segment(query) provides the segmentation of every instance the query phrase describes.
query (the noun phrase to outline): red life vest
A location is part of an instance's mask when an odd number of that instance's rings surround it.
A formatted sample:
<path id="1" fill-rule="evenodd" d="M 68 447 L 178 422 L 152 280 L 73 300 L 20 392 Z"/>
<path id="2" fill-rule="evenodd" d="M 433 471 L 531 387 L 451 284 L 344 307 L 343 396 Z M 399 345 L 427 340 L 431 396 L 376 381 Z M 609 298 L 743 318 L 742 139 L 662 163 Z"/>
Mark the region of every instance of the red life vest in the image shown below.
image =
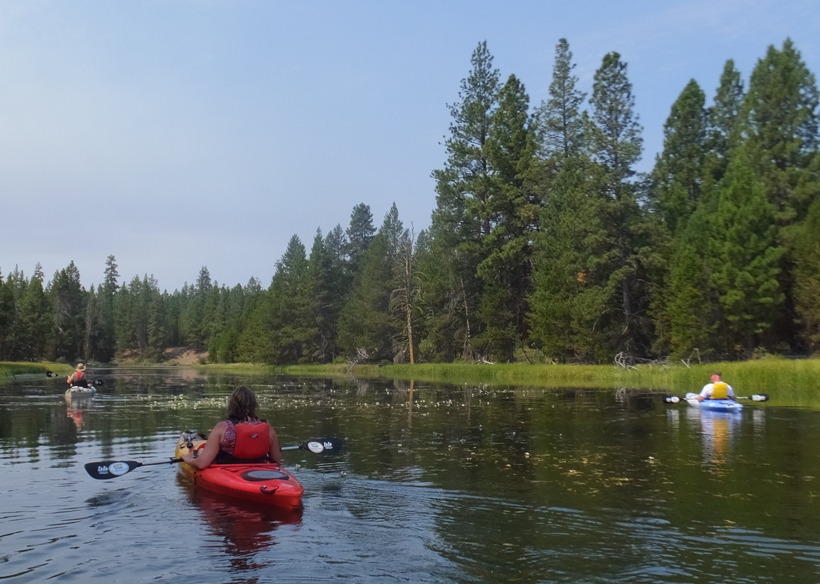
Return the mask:
<path id="1" fill-rule="evenodd" d="M 79 387 L 88 387 L 88 383 L 84 378 L 84 372 L 77 370 L 75 373 L 75 380 L 73 383 L 74 386 Z"/>
<path id="2" fill-rule="evenodd" d="M 241 459 L 255 459 L 265 457 L 269 453 L 271 445 L 270 436 L 270 427 L 268 423 L 263 422 L 257 424 L 239 423 L 235 424 L 236 438 L 234 449 L 232 454 L 234 458 Z"/>

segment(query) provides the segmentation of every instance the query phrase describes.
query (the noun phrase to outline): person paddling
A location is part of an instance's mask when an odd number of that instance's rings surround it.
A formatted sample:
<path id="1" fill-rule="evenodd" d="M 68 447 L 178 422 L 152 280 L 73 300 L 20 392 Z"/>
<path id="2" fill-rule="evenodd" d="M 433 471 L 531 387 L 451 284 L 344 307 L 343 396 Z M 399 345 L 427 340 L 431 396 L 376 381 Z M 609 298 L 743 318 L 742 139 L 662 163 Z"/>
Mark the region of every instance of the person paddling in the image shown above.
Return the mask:
<path id="1" fill-rule="evenodd" d="M 277 464 L 281 462 L 281 453 L 276 432 L 273 427 L 264 420 L 258 418 L 256 414 L 257 402 L 255 394 L 248 387 L 240 386 L 235 389 L 229 399 L 227 419 L 217 423 L 209 435 L 204 448 L 183 455 L 182 461 L 200 470 L 207 468 L 211 463 L 226 464 L 244 462 L 258 462 L 269 460 Z"/>
<path id="2" fill-rule="evenodd" d="M 86 388 L 90 387 L 88 380 L 85 373 L 87 367 L 82 363 L 78 363 L 75 369 L 74 373 L 67 378 L 67 382 L 70 387 L 81 387 Z"/>
<path id="3" fill-rule="evenodd" d="M 728 399 L 737 401 L 734 395 L 733 387 L 722 381 L 722 373 L 719 371 L 714 371 L 711 375 L 711 382 L 705 385 L 696 399 L 701 402 L 708 399 Z"/>

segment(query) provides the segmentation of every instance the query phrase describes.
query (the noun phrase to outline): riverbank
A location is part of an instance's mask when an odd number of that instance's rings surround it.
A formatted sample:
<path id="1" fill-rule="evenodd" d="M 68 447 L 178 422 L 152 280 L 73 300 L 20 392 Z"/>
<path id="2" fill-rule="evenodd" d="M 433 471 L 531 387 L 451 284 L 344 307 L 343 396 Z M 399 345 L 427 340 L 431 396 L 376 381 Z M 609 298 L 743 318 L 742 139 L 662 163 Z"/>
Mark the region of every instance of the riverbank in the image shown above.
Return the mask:
<path id="1" fill-rule="evenodd" d="M 523 386 L 566 388 L 636 389 L 680 395 L 690 391 L 698 391 L 708 380 L 712 371 L 720 369 L 725 380 L 733 386 L 738 394 L 768 393 L 782 405 L 820 408 L 820 359 L 787 360 L 775 359 L 690 365 L 645 365 L 629 368 L 608 365 L 459 364 L 376 365 L 360 365 L 350 368 L 343 364 L 299 366 L 274 366 L 258 364 L 200 364 L 197 360 L 191 359 L 186 362 L 178 362 L 172 366 L 194 368 L 198 370 L 241 374 L 268 373 L 307 377 L 391 379 L 433 383 L 462 384 L 483 384 L 500 387 Z M 43 374 L 48 370 L 69 374 L 71 365 L 50 363 L 0 363 L 0 376 L 10 377 L 23 374 Z"/>
<path id="2" fill-rule="evenodd" d="M 73 370 L 71 366 L 64 363 L 62 364 L 50 362 L 39 362 L 35 363 L 19 362 L 0 362 L 0 378 L 12 378 L 20 376 L 36 375 L 45 375 L 49 370 L 61 374 L 70 375 Z"/>
<path id="3" fill-rule="evenodd" d="M 772 391 L 786 391 L 791 388 L 811 394 L 820 393 L 820 359 L 778 360 L 764 360 L 690 365 L 643 365 L 628 369 L 610 365 L 551 365 L 505 364 L 482 365 L 468 364 L 437 364 L 370 366 L 357 366 L 349 373 L 359 377 L 374 377 L 450 383 L 484 383 L 496 385 L 527 385 L 547 387 L 608 388 L 623 387 L 681 393 L 697 390 L 708 382 L 711 372 L 719 369 L 727 381 L 741 393 L 768 393 Z M 343 366 L 280 367 L 275 370 L 292 375 L 348 375 L 347 368 Z"/>

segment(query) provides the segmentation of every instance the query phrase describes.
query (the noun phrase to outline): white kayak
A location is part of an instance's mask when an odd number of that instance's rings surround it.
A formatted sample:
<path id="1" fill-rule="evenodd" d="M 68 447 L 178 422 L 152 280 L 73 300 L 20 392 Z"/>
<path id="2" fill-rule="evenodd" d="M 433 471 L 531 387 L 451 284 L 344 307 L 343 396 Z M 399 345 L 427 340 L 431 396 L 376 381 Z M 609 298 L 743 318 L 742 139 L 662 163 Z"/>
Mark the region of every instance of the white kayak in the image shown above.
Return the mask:
<path id="1" fill-rule="evenodd" d="M 66 390 L 65 395 L 68 396 L 91 395 L 95 394 L 97 390 L 94 386 L 84 387 L 77 386 L 73 386 Z"/>

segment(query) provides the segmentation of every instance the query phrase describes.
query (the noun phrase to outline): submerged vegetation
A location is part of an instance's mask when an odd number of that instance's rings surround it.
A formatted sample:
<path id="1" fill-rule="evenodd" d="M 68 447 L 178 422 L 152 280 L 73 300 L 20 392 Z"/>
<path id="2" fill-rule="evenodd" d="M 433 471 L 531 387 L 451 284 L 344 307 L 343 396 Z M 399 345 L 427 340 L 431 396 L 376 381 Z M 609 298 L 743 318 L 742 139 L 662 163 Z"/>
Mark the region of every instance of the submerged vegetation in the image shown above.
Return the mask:
<path id="1" fill-rule="evenodd" d="M 377 228 L 367 204 L 356 205 L 345 230 L 339 223 L 325 234 L 318 229 L 310 249 L 294 234 L 267 289 L 255 278 L 231 288 L 212 281 L 205 266 L 194 283 L 168 294 L 151 275 L 121 282 L 115 256 L 107 257 L 102 285 L 85 290 L 73 261 L 48 282 L 38 265 L 29 279 L 17 268 L 0 279 L 0 360 L 112 360 L 117 353 L 137 352 L 144 362 L 161 361 L 168 346 L 208 350 L 211 363 L 322 364 L 415 364 L 412 375 L 545 382 L 692 388 L 704 377 L 702 370 L 643 366 L 627 370 L 546 365 L 550 363 L 594 364 L 678 360 L 696 352 L 706 361 L 743 360 L 763 353 L 807 356 L 820 350 L 820 159 L 818 133 L 820 98 L 816 81 L 791 40 L 767 50 L 745 83 L 731 59 L 726 62 L 711 101 L 695 79 L 685 84 L 664 125 L 664 145 L 650 174 L 639 175 L 635 168 L 642 155 L 642 132 L 626 64 L 617 52 L 604 55 L 589 96 L 579 89 L 568 41 L 559 40 L 548 98 L 532 109 L 523 82 L 514 75 L 502 78 L 484 41 L 474 51 L 456 103 L 449 106 L 452 117 L 442 167 L 433 172 L 437 195 L 430 228 L 417 235 L 402 224 L 395 203 Z M 787 365 L 752 365 L 737 371 L 770 371 Z M 436 367 L 429 363 L 491 363 L 497 365 Z M 527 361 L 533 367 L 501 364 Z"/>

